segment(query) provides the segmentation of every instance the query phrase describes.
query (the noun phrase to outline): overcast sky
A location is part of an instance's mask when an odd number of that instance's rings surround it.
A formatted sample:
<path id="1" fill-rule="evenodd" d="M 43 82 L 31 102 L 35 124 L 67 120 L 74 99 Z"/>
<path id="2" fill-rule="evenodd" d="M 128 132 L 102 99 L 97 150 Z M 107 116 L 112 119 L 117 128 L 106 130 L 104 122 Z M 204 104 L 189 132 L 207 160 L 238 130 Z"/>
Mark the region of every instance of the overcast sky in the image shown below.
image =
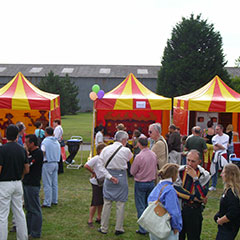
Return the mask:
<path id="1" fill-rule="evenodd" d="M 229 1 L 217 0 L 117 0 L 24 0 L 0 0 L 0 7 L 1 11 L 0 18 L 1 25 L 0 46 L 0 63 L 63 64 L 110 64 L 133 65 L 159 65 L 168 39 L 171 37 L 171 32 L 176 23 L 180 22 L 182 17 L 189 17 L 191 13 L 197 15 L 201 13 L 203 19 L 208 19 L 208 23 L 213 23 L 216 31 L 220 32 L 223 39 L 223 50 L 228 62 L 227 66 L 234 66 L 234 62 L 240 55 L 240 40 L 239 19 L 240 0 L 234 0 Z"/>

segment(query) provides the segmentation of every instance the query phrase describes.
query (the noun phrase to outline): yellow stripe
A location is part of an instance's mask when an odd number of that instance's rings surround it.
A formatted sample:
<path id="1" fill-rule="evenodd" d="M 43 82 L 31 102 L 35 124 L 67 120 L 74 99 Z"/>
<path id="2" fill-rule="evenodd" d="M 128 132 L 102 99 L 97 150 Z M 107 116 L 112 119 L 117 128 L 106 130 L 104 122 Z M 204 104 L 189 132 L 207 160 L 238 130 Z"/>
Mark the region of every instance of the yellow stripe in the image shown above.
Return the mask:
<path id="1" fill-rule="evenodd" d="M 60 95 L 54 94 L 50 94 L 52 93 L 45 92 L 39 89 L 35 86 L 28 80 L 27 80 L 22 74 L 23 78 L 30 88 L 35 92 L 41 96 L 42 96 L 48 99 L 53 99 L 59 96 Z"/>
<path id="2" fill-rule="evenodd" d="M 15 92 L 12 98 L 12 109 L 16 109 L 21 110 L 25 109 L 26 110 L 30 110 L 30 106 L 28 100 L 28 99 L 25 92 L 22 80 L 22 75 L 20 72 L 19 76 Z"/>
<path id="3" fill-rule="evenodd" d="M 15 80 L 17 76 L 19 73 L 13 78 L 13 79 L 0 89 L 0 95 L 4 94 L 9 88 Z"/>
<path id="4" fill-rule="evenodd" d="M 218 81 L 221 93 L 226 102 L 226 112 L 240 112 L 240 103 L 238 99 L 237 99 L 232 95 L 230 93 L 225 87 L 223 84 L 221 79 L 219 77 Z"/>
<path id="5" fill-rule="evenodd" d="M 131 95 L 132 97 L 132 90 L 131 77 L 129 77 L 124 89 L 123 90 L 121 94 L 117 100 L 115 104 L 114 109 L 131 110 L 133 109 L 133 101 Z"/>
<path id="6" fill-rule="evenodd" d="M 189 105 L 188 109 L 191 111 L 208 111 L 209 107 L 211 103 L 215 87 L 216 83 L 215 81 L 214 81 L 211 87 L 208 88 L 206 92 L 202 95 L 192 99 L 189 99 Z"/>
<path id="7" fill-rule="evenodd" d="M 171 110 L 172 106 L 171 105 L 171 98 L 168 98 L 158 95 L 151 91 L 147 88 L 139 81 L 136 79 L 134 75 L 133 74 L 134 79 L 136 83 L 136 84 L 141 92 L 144 96 L 144 97 L 148 99 L 150 105 L 152 110 Z"/>

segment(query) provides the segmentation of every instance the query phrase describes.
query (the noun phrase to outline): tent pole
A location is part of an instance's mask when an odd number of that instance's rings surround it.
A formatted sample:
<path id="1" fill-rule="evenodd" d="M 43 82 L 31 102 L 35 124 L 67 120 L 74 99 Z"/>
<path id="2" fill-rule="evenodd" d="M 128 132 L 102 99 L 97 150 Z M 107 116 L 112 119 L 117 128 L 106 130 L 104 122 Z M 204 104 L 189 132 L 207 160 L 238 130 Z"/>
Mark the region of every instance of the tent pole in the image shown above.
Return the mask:
<path id="1" fill-rule="evenodd" d="M 189 124 L 190 118 L 189 109 L 188 111 L 187 124 L 187 135 L 189 135 Z"/>
<path id="2" fill-rule="evenodd" d="M 49 112 L 49 125 L 51 128 L 51 109 Z"/>
<path id="3" fill-rule="evenodd" d="M 94 107 L 94 102 L 93 105 L 93 118 L 92 133 L 92 137 L 91 141 L 92 139 L 91 144 L 91 151 L 90 155 L 93 156 L 94 152 L 94 136 L 95 122 L 95 113 L 96 111 Z"/>

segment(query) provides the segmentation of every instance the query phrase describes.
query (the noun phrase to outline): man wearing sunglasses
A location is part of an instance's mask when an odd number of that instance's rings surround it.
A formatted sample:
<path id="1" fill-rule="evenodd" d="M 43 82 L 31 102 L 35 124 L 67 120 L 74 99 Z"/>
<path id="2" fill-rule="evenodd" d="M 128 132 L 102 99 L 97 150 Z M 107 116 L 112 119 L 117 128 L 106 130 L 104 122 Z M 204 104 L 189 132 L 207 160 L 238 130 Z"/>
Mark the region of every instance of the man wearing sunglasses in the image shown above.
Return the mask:
<path id="1" fill-rule="evenodd" d="M 158 164 L 158 170 L 160 170 L 168 161 L 168 148 L 167 144 L 165 140 L 161 134 L 162 129 L 161 128 L 161 124 L 159 123 L 154 123 L 149 126 L 149 130 L 148 132 L 150 137 L 154 142 L 154 143 L 151 149 L 157 156 Z"/>

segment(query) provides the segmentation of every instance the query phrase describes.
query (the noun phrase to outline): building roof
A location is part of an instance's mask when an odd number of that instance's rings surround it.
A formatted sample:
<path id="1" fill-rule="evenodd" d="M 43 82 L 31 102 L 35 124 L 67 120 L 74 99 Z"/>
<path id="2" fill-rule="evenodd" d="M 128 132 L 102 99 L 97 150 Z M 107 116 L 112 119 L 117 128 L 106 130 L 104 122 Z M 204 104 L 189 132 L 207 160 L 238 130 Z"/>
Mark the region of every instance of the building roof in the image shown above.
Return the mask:
<path id="1" fill-rule="evenodd" d="M 48 74 L 52 70 L 55 75 L 64 76 L 67 74 L 71 77 L 75 78 L 79 78 L 83 77 L 88 78 L 94 77 L 95 78 L 123 78 L 128 77 L 129 73 L 133 73 L 138 79 L 145 78 L 152 78 L 156 79 L 158 76 L 158 72 L 160 69 L 160 65 L 113 65 L 86 65 L 82 64 L 77 65 L 59 64 L 0 64 L 0 76 L 7 76 L 14 77 L 18 72 L 22 72 L 25 76 L 30 77 L 43 77 Z M 240 76 L 240 68 L 234 67 L 226 67 L 226 69 L 231 76 Z"/>
<path id="2" fill-rule="evenodd" d="M 101 77 L 108 78 L 120 78 L 127 77 L 129 73 L 133 73 L 136 77 L 141 78 L 157 78 L 160 66 L 153 66 L 131 65 L 70 65 L 32 64 L 0 64 L 0 76 L 15 76 L 18 72 L 22 72 L 25 76 L 32 77 L 43 77 L 48 74 L 51 70 L 57 75 L 61 76 L 65 76 L 66 72 L 70 77 L 93 77 L 97 78 Z"/>

